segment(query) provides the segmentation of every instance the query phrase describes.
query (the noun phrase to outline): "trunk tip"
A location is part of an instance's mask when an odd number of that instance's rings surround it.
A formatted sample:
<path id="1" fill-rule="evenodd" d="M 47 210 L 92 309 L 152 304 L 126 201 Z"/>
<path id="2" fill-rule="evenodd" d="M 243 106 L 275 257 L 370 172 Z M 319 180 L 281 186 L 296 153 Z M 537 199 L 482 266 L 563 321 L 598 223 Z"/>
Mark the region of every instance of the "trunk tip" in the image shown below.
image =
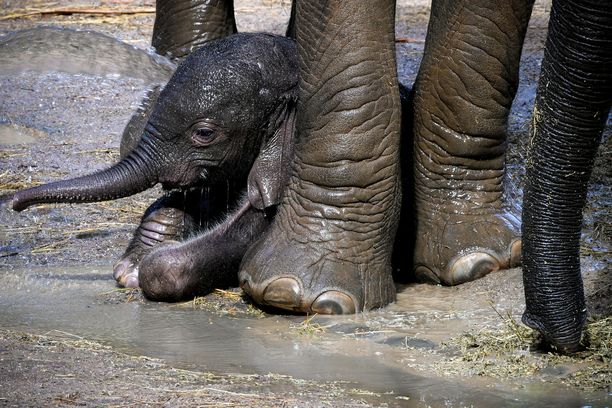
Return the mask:
<path id="1" fill-rule="evenodd" d="M 28 208 L 29 204 L 19 199 L 19 191 L 14 192 L 0 195 L 0 208 L 9 207 L 9 206 L 15 211 L 20 212 Z"/>
<path id="2" fill-rule="evenodd" d="M 15 193 L 8 193 L 0 195 L 0 207 L 5 207 L 10 205 L 14 210 L 14 200 L 13 200 Z"/>

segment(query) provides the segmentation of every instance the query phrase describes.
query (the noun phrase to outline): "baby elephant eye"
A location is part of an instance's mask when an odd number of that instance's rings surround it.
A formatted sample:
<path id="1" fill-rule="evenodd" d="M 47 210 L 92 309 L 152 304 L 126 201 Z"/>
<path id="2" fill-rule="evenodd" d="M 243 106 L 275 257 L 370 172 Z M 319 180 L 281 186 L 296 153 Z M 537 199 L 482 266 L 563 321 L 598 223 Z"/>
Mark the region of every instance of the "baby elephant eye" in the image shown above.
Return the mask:
<path id="1" fill-rule="evenodd" d="M 199 146 L 207 146 L 211 144 L 215 140 L 216 136 L 216 132 L 212 129 L 207 127 L 200 127 L 202 128 L 197 128 L 192 131 L 192 139 L 195 144 Z"/>

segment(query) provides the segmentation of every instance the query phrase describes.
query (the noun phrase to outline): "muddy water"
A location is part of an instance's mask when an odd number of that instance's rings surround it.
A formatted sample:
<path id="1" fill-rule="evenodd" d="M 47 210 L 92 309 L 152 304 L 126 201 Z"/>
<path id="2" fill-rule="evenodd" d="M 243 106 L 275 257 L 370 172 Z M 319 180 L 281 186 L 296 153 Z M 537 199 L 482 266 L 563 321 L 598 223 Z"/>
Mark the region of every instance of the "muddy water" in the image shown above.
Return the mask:
<path id="1" fill-rule="evenodd" d="M 36 142 L 38 137 L 40 137 L 43 132 L 39 132 L 33 129 L 22 126 L 17 126 L 9 124 L 0 123 L 0 146 L 7 145 L 14 145 L 31 144 Z"/>
<path id="2" fill-rule="evenodd" d="M 127 353 L 161 358 L 180 367 L 224 373 L 276 373 L 323 381 L 348 380 L 347 387 L 364 389 L 382 393 L 381 400 L 397 401 L 396 396 L 407 396 L 414 402 L 458 406 L 500 404 L 504 406 L 558 406 L 569 403 L 574 406 L 604 404 L 606 395 L 583 396 L 552 387 L 532 386 L 519 390 L 467 379 L 448 380 L 425 377 L 401 364 L 399 358 L 405 351 L 404 343 L 419 348 L 434 348 L 439 340 L 466 327 L 466 315 L 486 319 L 479 307 L 467 309 L 468 301 L 452 301 L 435 287 L 418 285 L 402 289 L 398 303 L 387 310 L 351 317 L 320 318 L 316 321 L 326 330 L 315 335 L 305 334 L 296 329 L 305 318 L 295 316 L 229 317 L 206 311 L 172 305 L 142 301 L 109 303 L 109 292 L 114 289 L 110 268 L 81 266 L 66 268 L 42 268 L 6 271 L 0 275 L 0 327 L 17 330 L 61 332 L 102 342 Z"/>

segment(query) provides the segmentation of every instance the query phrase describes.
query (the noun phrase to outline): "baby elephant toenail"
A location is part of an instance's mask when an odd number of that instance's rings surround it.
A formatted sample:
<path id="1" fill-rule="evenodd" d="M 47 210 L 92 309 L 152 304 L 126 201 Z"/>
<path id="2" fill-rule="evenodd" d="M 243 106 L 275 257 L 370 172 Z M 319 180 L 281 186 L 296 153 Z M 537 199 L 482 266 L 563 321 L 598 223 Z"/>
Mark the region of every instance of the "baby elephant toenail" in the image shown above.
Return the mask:
<path id="1" fill-rule="evenodd" d="M 500 267 L 499 262 L 496 258 L 489 254 L 484 252 L 475 252 L 461 257 L 452 264 L 449 269 L 449 275 L 447 283 L 445 284 L 454 285 L 477 279 L 486 275 L 491 272 L 497 271 Z"/>
<path id="2" fill-rule="evenodd" d="M 135 274 L 131 274 L 126 277 L 125 278 L 124 283 L 124 287 L 127 288 L 137 288 L 139 287 L 139 283 L 138 276 Z"/>
<path id="3" fill-rule="evenodd" d="M 119 280 L 133 265 L 133 264 L 130 260 L 124 259 L 116 264 L 113 268 L 113 276 L 115 280 Z"/>
<path id="4" fill-rule="evenodd" d="M 355 303 L 351 297 L 339 291 L 332 290 L 322 293 L 313 303 L 311 307 L 312 312 L 320 314 L 354 314 L 356 311 Z"/>
<path id="5" fill-rule="evenodd" d="M 299 307 L 301 300 L 301 290 L 297 280 L 290 278 L 279 278 L 270 283 L 264 291 L 263 299 L 266 304 L 277 307 L 287 309 L 293 309 Z"/>

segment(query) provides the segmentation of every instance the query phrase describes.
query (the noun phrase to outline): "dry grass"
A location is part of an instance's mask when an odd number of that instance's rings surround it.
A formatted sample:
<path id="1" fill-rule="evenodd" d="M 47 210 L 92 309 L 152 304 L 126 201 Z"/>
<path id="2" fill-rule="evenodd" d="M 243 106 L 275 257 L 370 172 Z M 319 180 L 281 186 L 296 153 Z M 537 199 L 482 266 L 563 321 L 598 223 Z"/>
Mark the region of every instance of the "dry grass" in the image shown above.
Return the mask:
<path id="1" fill-rule="evenodd" d="M 291 328 L 295 330 L 298 334 L 302 335 L 311 336 L 315 336 L 326 332 L 326 327 L 319 324 L 319 323 L 311 321 L 318 315 L 314 314 L 315 315 L 309 316 L 303 321 L 298 324 L 292 325 Z"/>
<path id="2" fill-rule="evenodd" d="M 0 21 L 5 20 L 28 18 L 38 16 L 42 16 L 75 15 L 79 14 L 88 15 L 102 16 L 113 15 L 132 15 L 155 14 L 155 7 L 124 8 L 114 7 L 57 7 L 53 5 L 49 7 L 26 8 L 18 10 L 13 10 L 9 13 L 0 13 Z"/>
<path id="3" fill-rule="evenodd" d="M 236 317 L 243 316 L 261 318 L 265 317 L 265 313 L 245 300 L 243 292 L 239 289 L 236 288 L 228 290 L 216 289 L 209 295 L 197 297 L 192 300 L 186 302 L 178 303 L 174 306 L 190 308 L 198 310 L 202 310 L 216 314 L 215 315 Z"/>
<path id="4" fill-rule="evenodd" d="M 73 348 L 93 351 L 106 350 L 110 350 L 110 346 L 103 345 L 97 342 L 89 340 L 74 334 L 58 330 L 52 330 L 42 335 L 25 333 L 18 333 L 20 341 L 27 343 L 33 344 L 39 347 L 52 348 L 65 346 Z"/>
<path id="5" fill-rule="evenodd" d="M 596 390 L 609 389 L 612 383 L 612 317 L 593 319 L 588 322 L 586 328 L 586 337 L 590 340 L 587 349 L 573 355 L 560 355 L 556 353 L 538 351 L 542 340 L 539 334 L 514 320 L 509 312 L 505 315 L 499 314 L 505 324 L 499 329 L 484 329 L 473 332 L 467 332 L 444 343 L 441 348 L 446 351 L 458 351 L 458 355 L 439 363 L 436 370 L 448 375 L 469 375 L 484 376 L 502 379 L 517 379 L 531 382 L 535 373 L 542 381 L 559 382 L 584 390 Z M 547 374 L 546 371 L 562 373 L 560 374 Z"/>
<path id="6" fill-rule="evenodd" d="M 115 289 L 105 292 L 101 293 L 100 296 L 104 298 L 105 303 L 112 303 L 116 304 L 121 303 L 128 303 L 136 301 L 144 301 L 144 297 L 141 290 L 138 288 L 113 288 Z"/>

